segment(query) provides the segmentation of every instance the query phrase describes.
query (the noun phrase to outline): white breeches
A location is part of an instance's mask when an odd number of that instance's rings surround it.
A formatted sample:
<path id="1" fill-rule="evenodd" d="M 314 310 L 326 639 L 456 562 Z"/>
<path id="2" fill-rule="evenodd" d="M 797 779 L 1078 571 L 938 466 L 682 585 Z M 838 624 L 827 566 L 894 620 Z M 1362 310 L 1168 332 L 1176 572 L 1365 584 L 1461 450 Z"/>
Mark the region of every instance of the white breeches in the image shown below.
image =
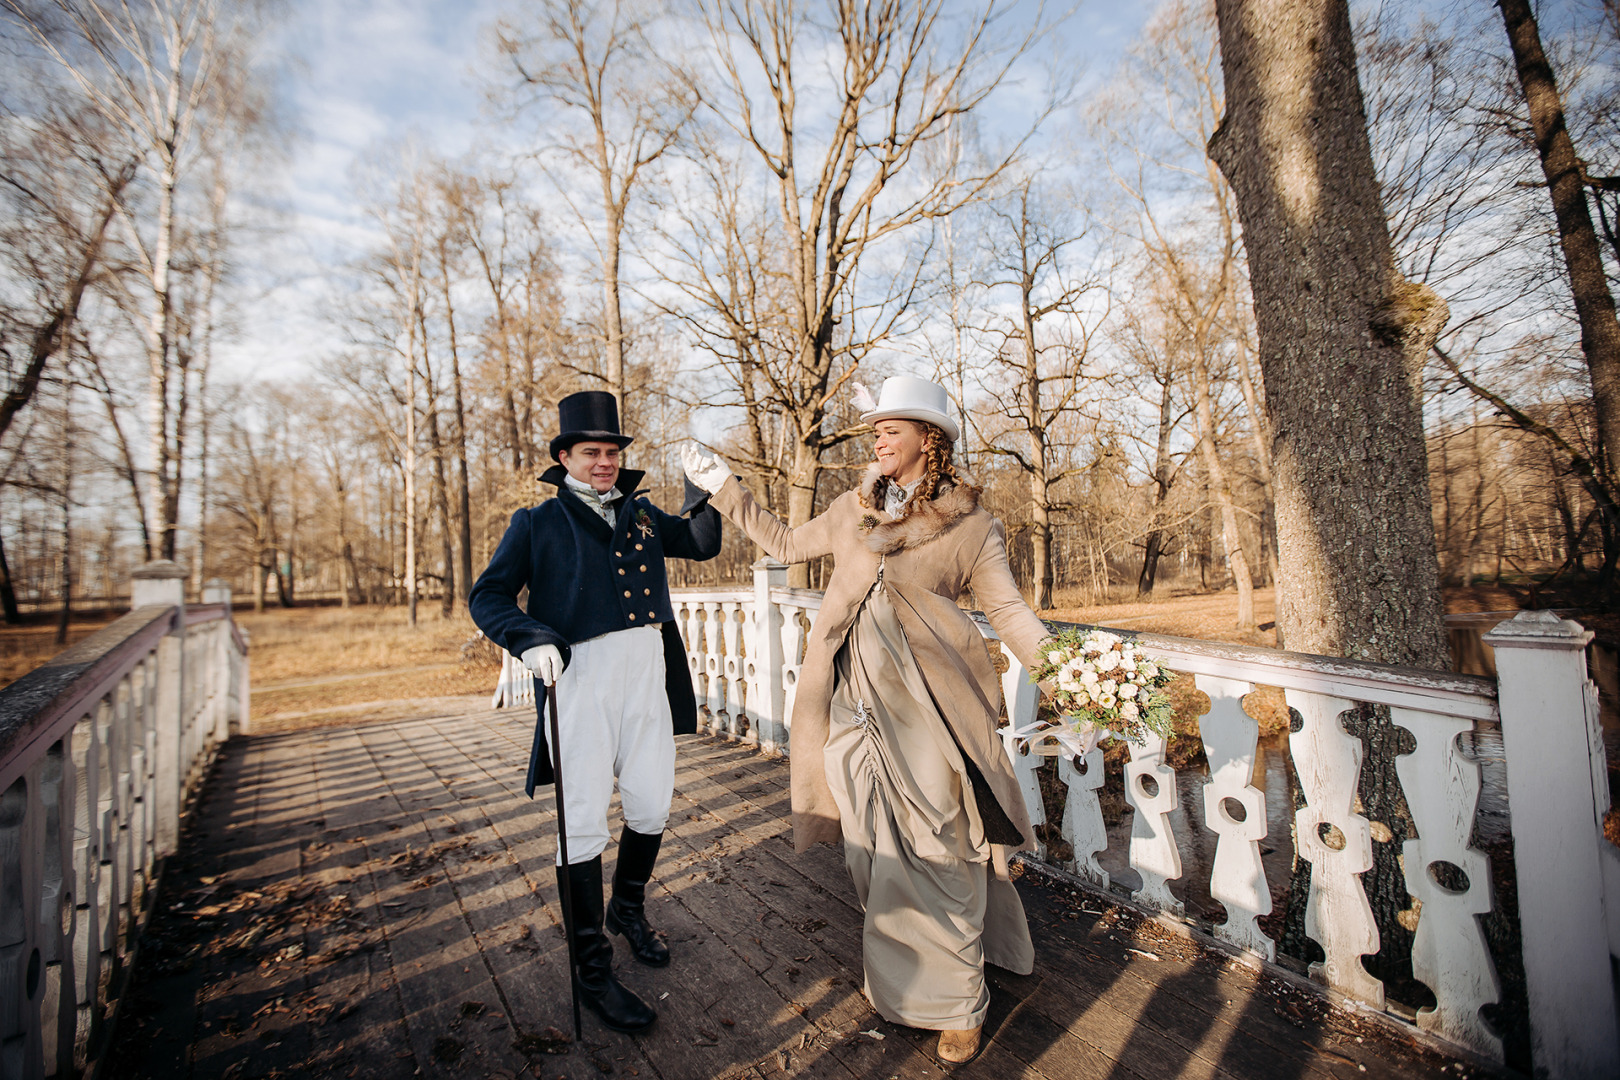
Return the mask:
<path id="1" fill-rule="evenodd" d="M 609 843 L 608 812 L 616 777 L 625 824 L 638 833 L 657 834 L 663 831 L 671 804 L 675 755 L 670 708 L 666 694 L 662 636 L 658 627 L 648 626 L 619 631 L 573 645 L 571 661 L 556 683 L 569 862 L 582 863 L 602 854 Z"/>

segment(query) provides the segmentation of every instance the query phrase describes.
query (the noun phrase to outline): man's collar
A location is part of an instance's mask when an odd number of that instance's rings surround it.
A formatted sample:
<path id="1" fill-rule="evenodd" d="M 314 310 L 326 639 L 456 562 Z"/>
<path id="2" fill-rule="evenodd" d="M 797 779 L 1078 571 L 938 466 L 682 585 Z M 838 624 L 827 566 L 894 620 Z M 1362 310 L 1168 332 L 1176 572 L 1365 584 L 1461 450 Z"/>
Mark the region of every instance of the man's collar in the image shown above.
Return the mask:
<path id="1" fill-rule="evenodd" d="M 645 476 L 645 470 L 621 469 L 615 485 L 616 489 L 627 497 L 635 494 Z M 548 468 L 539 478 L 540 482 L 548 483 L 560 489 L 566 488 L 567 470 L 558 463 Z"/>
<path id="2" fill-rule="evenodd" d="M 594 486 L 579 480 L 569 474 L 564 476 L 564 482 L 570 490 L 583 498 L 588 495 L 605 504 L 623 497 L 623 493 L 615 487 L 599 493 Z"/>

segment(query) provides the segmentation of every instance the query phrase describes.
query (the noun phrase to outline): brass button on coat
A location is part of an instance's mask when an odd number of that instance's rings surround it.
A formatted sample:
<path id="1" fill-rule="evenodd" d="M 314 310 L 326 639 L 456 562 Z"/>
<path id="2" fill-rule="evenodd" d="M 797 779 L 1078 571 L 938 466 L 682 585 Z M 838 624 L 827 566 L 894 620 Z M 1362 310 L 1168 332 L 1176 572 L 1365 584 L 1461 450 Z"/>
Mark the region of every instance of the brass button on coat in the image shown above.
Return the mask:
<path id="1" fill-rule="evenodd" d="M 635 544 L 635 549 L 639 551 L 643 549 L 643 545 L 639 543 Z"/>
<path id="2" fill-rule="evenodd" d="M 631 597 L 632 594 L 630 590 L 626 590 L 623 595 L 627 598 Z"/>
<path id="3" fill-rule="evenodd" d="M 624 568 L 620 568 L 618 571 L 620 575 L 624 575 L 626 574 L 626 570 Z"/>
<path id="4" fill-rule="evenodd" d="M 646 572 L 647 568 L 645 564 L 639 566 L 639 572 Z"/>
<path id="5" fill-rule="evenodd" d="M 632 621 L 636 619 L 636 615 L 633 613 L 629 613 L 628 618 Z"/>

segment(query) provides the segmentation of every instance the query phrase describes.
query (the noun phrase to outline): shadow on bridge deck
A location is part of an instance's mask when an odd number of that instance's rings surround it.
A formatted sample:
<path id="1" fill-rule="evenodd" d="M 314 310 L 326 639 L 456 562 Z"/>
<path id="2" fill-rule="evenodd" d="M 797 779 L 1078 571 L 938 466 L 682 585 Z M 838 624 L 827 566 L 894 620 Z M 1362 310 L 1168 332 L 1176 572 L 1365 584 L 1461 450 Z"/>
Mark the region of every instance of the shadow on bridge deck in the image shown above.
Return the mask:
<path id="1" fill-rule="evenodd" d="M 618 938 L 621 978 L 659 1008 L 659 1025 L 640 1038 L 611 1033 L 587 1013 L 582 1047 L 555 1041 L 569 1028 L 565 951 L 552 874 L 554 815 L 548 794 L 531 803 L 520 790 L 533 716 L 469 706 L 462 714 L 236 740 L 228 747 L 163 885 L 106 1073 L 113 1077 L 481 1077 L 832 1078 L 940 1077 L 931 1034 L 882 1022 L 861 996 L 860 914 L 839 852 L 826 846 L 795 856 L 788 839 L 786 766 L 706 736 L 681 739 L 674 806 L 649 917 L 668 933 L 675 963 L 659 971 L 630 963 Z M 1091 894 L 1076 894 L 1026 875 L 1019 883 L 1037 947 L 1037 971 L 1026 978 L 993 969 L 987 1050 L 957 1076 L 1008 1078 L 1283 1078 L 1463 1076 L 1475 1071 L 1173 934 Z"/>

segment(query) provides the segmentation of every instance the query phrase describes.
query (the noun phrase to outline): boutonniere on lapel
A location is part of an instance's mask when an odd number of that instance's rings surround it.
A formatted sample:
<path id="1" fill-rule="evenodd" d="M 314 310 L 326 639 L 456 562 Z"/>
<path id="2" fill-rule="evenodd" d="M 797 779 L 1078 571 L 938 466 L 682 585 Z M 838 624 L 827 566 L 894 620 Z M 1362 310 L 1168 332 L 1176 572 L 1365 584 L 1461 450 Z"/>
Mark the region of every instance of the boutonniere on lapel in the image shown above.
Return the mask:
<path id="1" fill-rule="evenodd" d="M 653 536 L 653 527 L 651 517 L 644 508 L 638 508 L 634 517 L 634 524 L 644 539 Z"/>
<path id="2" fill-rule="evenodd" d="M 881 523 L 874 515 L 866 514 L 859 520 L 859 526 L 863 532 L 869 532 Z"/>

